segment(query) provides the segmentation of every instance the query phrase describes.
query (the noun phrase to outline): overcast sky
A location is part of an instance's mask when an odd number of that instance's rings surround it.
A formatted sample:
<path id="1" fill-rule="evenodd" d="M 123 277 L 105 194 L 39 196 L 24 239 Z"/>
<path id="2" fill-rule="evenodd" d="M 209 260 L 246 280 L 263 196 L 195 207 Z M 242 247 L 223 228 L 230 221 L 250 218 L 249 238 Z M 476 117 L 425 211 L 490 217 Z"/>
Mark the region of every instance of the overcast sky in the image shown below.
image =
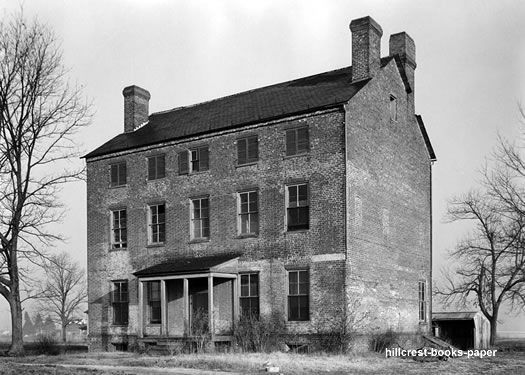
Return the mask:
<path id="1" fill-rule="evenodd" d="M 447 199 L 476 185 L 478 168 L 495 145 L 498 133 L 516 141 L 525 128 L 520 126 L 517 104 L 525 99 L 525 2 L 493 0 L 449 1 L 332 1 L 252 1 L 84 0 L 26 0 L 24 6 L 26 17 L 37 17 L 51 27 L 61 41 L 65 63 L 70 69 L 70 78 L 85 86 L 85 95 L 93 100 L 96 113 L 92 124 L 81 133 L 78 139 L 86 153 L 123 131 L 123 107 L 122 88 L 135 83 L 151 92 L 150 113 L 203 101 L 242 91 L 351 65 L 351 39 L 348 25 L 352 19 L 371 15 L 383 28 L 382 52 L 387 55 L 389 35 L 404 30 L 415 40 L 417 55 L 416 86 L 416 112 L 422 115 L 438 159 L 433 168 L 434 252 L 435 275 L 445 265 L 446 253 L 464 233 L 465 227 L 443 223 Z M 84 183 L 75 183 L 63 190 L 63 201 L 69 209 L 66 219 L 57 229 L 69 238 L 67 243 L 57 245 L 59 250 L 67 250 L 85 266 L 86 262 L 86 189 Z M 504 316 L 503 330 L 525 330 L 522 316 Z M 1 17 L 19 8 L 19 0 L 0 0 Z M 0 326 L 9 320 L 7 305 L 0 305 Z"/>

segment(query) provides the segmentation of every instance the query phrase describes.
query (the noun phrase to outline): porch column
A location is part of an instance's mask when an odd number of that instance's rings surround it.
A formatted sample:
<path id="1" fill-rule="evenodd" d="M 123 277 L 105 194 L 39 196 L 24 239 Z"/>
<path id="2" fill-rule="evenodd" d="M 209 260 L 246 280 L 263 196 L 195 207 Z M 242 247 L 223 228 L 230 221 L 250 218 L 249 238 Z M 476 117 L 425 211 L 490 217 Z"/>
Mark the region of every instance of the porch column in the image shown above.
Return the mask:
<path id="1" fill-rule="evenodd" d="M 160 289 L 161 297 L 160 295 L 161 303 L 161 334 L 164 336 L 168 335 L 167 334 L 167 304 L 166 285 L 166 281 L 162 279 L 161 281 L 160 279 Z"/>
<path id="2" fill-rule="evenodd" d="M 189 286 L 188 279 L 184 277 L 183 282 L 183 312 L 184 328 L 184 332 L 187 336 L 191 334 L 189 324 Z"/>
<path id="3" fill-rule="evenodd" d="M 213 276 L 209 275 L 208 278 L 208 307 L 209 327 L 209 331 L 211 335 L 212 340 L 213 340 L 214 332 L 214 317 L 213 296 Z"/>
<path id="4" fill-rule="evenodd" d="M 239 316 L 239 279 L 238 274 L 233 281 L 233 325 L 234 325 L 238 322 Z"/>
<path id="5" fill-rule="evenodd" d="M 139 280 L 138 285 L 138 330 L 139 336 L 140 338 L 144 337 L 143 330 L 143 308 L 144 310 L 143 303 L 144 298 L 143 295 L 143 282 Z"/>

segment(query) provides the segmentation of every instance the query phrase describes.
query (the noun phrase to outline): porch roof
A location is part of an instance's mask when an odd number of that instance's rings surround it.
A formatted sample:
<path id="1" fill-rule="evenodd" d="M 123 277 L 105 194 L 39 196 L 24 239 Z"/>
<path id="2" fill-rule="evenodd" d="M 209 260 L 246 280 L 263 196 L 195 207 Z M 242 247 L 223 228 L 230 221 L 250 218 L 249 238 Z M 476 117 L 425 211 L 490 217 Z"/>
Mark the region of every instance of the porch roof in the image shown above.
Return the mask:
<path id="1" fill-rule="evenodd" d="M 200 257 L 190 257 L 174 259 L 140 270 L 134 273 L 135 276 L 139 278 L 143 277 L 160 276 L 176 275 L 197 273 L 226 270 L 231 271 L 232 261 L 236 260 L 241 254 L 223 254 L 219 255 Z"/>

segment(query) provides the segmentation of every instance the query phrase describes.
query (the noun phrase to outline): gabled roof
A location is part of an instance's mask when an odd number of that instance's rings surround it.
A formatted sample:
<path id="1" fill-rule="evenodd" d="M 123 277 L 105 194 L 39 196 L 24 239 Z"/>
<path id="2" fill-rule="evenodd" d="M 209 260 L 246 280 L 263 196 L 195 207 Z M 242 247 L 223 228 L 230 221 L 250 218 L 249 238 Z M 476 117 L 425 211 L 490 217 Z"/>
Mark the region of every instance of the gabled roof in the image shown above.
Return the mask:
<path id="1" fill-rule="evenodd" d="M 194 105 L 151 114 L 147 124 L 133 132 L 120 134 L 85 156 L 89 158 L 179 139 L 242 126 L 274 120 L 290 116 L 336 107 L 345 103 L 350 99 L 366 84 L 368 80 L 352 83 L 352 66 L 253 90 Z M 381 67 L 387 65 L 394 57 L 381 58 Z"/>
<path id="2" fill-rule="evenodd" d="M 238 258 L 241 254 L 223 254 L 225 255 L 220 255 L 201 257 L 191 257 L 169 260 L 133 273 L 137 277 L 143 277 L 160 276 L 209 272 L 216 270 L 218 270 L 234 259 Z"/>

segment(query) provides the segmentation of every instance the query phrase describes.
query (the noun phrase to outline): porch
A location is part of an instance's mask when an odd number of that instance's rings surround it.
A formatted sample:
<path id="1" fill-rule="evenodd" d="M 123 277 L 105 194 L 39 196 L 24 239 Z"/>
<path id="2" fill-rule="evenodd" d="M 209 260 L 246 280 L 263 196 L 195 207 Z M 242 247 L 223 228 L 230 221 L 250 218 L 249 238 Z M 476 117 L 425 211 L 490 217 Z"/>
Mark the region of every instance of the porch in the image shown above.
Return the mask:
<path id="1" fill-rule="evenodd" d="M 239 309 L 237 264 L 238 255 L 199 258 L 183 259 L 167 262 L 136 272 L 139 283 L 138 292 L 139 307 L 138 326 L 138 336 L 143 341 L 151 340 L 186 339 L 209 334 L 211 341 L 230 341 L 234 322 L 238 319 Z"/>

